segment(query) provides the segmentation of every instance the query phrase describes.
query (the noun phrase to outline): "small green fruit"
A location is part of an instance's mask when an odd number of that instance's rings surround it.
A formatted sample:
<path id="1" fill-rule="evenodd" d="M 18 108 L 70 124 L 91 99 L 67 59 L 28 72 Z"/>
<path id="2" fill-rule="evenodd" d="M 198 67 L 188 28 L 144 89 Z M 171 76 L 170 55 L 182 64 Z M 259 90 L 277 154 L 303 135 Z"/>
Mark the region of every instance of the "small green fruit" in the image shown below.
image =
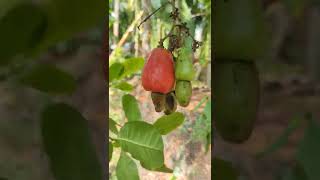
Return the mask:
<path id="1" fill-rule="evenodd" d="M 184 81 L 178 80 L 180 81 L 177 81 L 175 90 L 176 96 L 180 106 L 185 107 L 187 107 L 189 104 L 192 94 L 192 86 L 190 81 Z"/>
<path id="2" fill-rule="evenodd" d="M 184 47 L 179 50 L 179 51 L 177 60 L 175 66 L 175 74 L 176 80 L 180 80 L 191 81 L 193 80 L 195 72 L 193 67 L 192 60 L 192 51 L 191 47 L 189 48 Z"/>

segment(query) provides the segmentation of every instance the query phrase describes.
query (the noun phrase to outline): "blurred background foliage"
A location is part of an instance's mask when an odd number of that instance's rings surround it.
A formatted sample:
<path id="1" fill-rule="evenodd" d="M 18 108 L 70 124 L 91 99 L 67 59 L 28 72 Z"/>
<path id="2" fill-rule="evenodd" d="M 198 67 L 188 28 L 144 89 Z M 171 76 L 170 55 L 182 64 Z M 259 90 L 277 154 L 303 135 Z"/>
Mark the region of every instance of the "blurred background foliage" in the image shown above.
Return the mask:
<path id="1" fill-rule="evenodd" d="M 320 86 L 319 82 L 320 62 L 320 47 L 319 40 L 320 28 L 319 17 L 319 0 L 260 0 L 263 6 L 264 20 L 267 24 L 267 29 L 270 34 L 270 44 L 261 58 L 255 60 L 260 74 L 260 105 L 257 120 L 252 134 L 249 140 L 242 144 L 236 145 L 224 142 L 216 133 L 214 137 L 214 146 L 213 150 L 215 158 L 213 162 L 219 171 L 213 171 L 213 177 L 217 179 L 222 179 L 227 176 L 231 179 L 252 180 L 298 180 L 313 180 L 320 179 L 318 157 L 315 152 L 318 152 L 320 145 L 315 139 L 319 136 L 320 128 L 319 124 L 320 116 L 319 112 L 320 100 Z"/>
<path id="2" fill-rule="evenodd" d="M 102 178 L 102 169 L 106 169 L 106 147 L 105 143 L 106 107 L 105 81 L 103 75 L 102 58 L 103 31 L 105 31 L 106 6 L 104 1 L 98 0 L 89 1 L 77 0 L 64 1 L 58 0 L 0 0 L 0 94 L 2 98 L 0 104 L 0 179 L 21 180 L 49 180 L 60 177 L 66 177 L 70 179 L 89 179 L 86 177 Z M 50 105 L 60 102 L 56 107 L 60 112 L 50 111 Z M 75 148 L 80 153 L 68 152 L 63 147 Z M 53 113 L 46 117 L 42 116 L 42 111 L 46 109 Z M 85 168 L 81 172 L 75 169 L 80 166 L 84 167 L 90 164 L 94 166 Z M 49 125 L 44 128 L 41 123 L 44 119 Z M 66 139 L 70 138 L 67 142 L 58 137 L 58 133 Z M 58 160 L 53 163 L 49 159 Z M 59 125 L 57 120 L 61 120 Z M 82 137 L 77 141 L 78 137 Z"/>

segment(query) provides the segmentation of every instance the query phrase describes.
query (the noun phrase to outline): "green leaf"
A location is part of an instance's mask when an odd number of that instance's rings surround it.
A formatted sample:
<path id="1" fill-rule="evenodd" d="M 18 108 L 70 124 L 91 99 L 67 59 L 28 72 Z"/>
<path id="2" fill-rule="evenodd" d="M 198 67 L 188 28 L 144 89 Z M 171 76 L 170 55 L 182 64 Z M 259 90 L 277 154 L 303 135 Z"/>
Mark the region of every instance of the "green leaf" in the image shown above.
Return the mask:
<path id="1" fill-rule="evenodd" d="M 126 118 L 127 116 L 128 121 L 138 121 L 142 120 L 142 119 L 138 104 L 134 96 L 127 94 L 122 97 L 122 103 L 123 109 L 125 113 Z"/>
<path id="2" fill-rule="evenodd" d="M 191 136 L 193 140 L 197 140 L 204 141 L 205 144 L 207 141 L 208 132 L 209 133 L 211 133 L 211 100 L 208 100 L 206 104 L 203 112 L 198 118 L 195 123 L 193 129 Z"/>
<path id="3" fill-rule="evenodd" d="M 17 5 L 8 12 L 5 16 L 0 19 L 0 37 L 1 41 L 0 46 L 0 65 L 5 65 L 9 63 L 10 59 L 16 55 L 21 53 L 25 53 L 39 43 L 42 37 L 46 27 L 46 19 L 45 15 L 40 8 L 33 4 L 25 2 Z"/>
<path id="4" fill-rule="evenodd" d="M 116 171 L 116 175 L 118 179 L 119 180 L 139 180 L 139 176 L 137 167 L 135 163 L 125 152 L 121 152 L 120 158 L 117 164 Z"/>
<path id="5" fill-rule="evenodd" d="M 141 166 L 148 170 L 153 171 L 167 173 L 173 173 L 173 170 L 169 168 L 164 164 L 160 167 L 158 168 L 152 168 L 154 169 L 144 167 L 143 165 Z"/>
<path id="6" fill-rule="evenodd" d="M 130 84 L 126 82 L 121 82 L 117 84 L 113 87 L 123 91 L 132 91 L 133 90 L 133 86 Z"/>
<path id="7" fill-rule="evenodd" d="M 276 141 L 266 148 L 261 152 L 260 152 L 256 155 L 258 159 L 272 153 L 284 146 L 288 141 L 288 137 L 299 127 L 301 123 L 301 119 L 299 118 L 297 118 L 290 121 L 288 126 L 282 134 Z"/>
<path id="8" fill-rule="evenodd" d="M 156 171 L 166 173 L 173 173 L 173 170 L 167 167 L 165 166 L 167 165 L 164 165 L 159 168 L 157 168 L 153 171 Z"/>
<path id="9" fill-rule="evenodd" d="M 113 119 L 109 118 L 109 130 L 112 130 L 110 131 L 116 134 L 118 134 L 118 130 L 116 126 L 116 123 Z"/>
<path id="10" fill-rule="evenodd" d="M 116 63 L 112 64 L 109 68 L 109 82 L 111 82 L 117 79 L 119 79 L 119 78 L 124 72 L 124 66 L 120 63 Z"/>
<path id="11" fill-rule="evenodd" d="M 97 179 L 102 179 L 102 170 L 94 147 L 89 133 L 88 122 L 82 115 L 69 105 L 61 103 L 48 105 L 41 114 L 41 127 L 44 150 L 49 158 L 50 167 L 55 179 L 62 180 L 68 180 L 75 179 L 80 180 Z"/>
<path id="12" fill-rule="evenodd" d="M 111 161 L 112 157 L 113 150 L 113 146 L 111 142 L 109 142 L 108 147 L 109 152 L 108 150 L 109 157 L 108 155 L 109 159 L 109 163 Z"/>
<path id="13" fill-rule="evenodd" d="M 186 19 L 187 20 L 193 19 L 192 18 L 191 10 L 190 8 L 186 2 L 185 0 L 181 0 L 183 1 L 179 1 L 181 7 L 180 12 L 181 12 L 181 16 L 185 22 Z"/>
<path id="14" fill-rule="evenodd" d="M 184 119 L 185 118 L 183 114 L 179 112 L 175 112 L 169 115 L 164 115 L 157 120 L 154 124 L 154 127 L 158 129 L 160 133 L 160 134 L 165 135 L 169 133 L 170 132 L 175 129 L 183 123 Z"/>
<path id="15" fill-rule="evenodd" d="M 129 122 L 124 125 L 121 129 L 118 138 L 121 148 L 125 151 L 131 153 L 132 157 L 140 161 L 142 166 L 148 169 L 153 169 L 161 167 L 164 163 L 164 159 L 163 150 L 164 147 L 162 138 L 160 134 L 157 129 L 150 124 L 142 121 L 132 121 L 134 122 Z"/>
<path id="16" fill-rule="evenodd" d="M 320 136 L 320 129 L 319 124 L 312 120 L 310 120 L 309 123 L 308 127 L 305 131 L 304 139 L 300 142 L 296 156 L 297 160 L 304 169 L 306 173 L 309 180 L 319 180 L 320 178 L 320 173 L 319 168 L 320 164 L 320 158 L 319 154 L 320 150 L 320 146 L 319 142 Z"/>
<path id="17" fill-rule="evenodd" d="M 48 30 L 46 31 L 45 38 L 40 48 L 46 48 L 57 43 L 59 41 L 71 39 L 74 34 L 78 33 L 83 32 L 88 30 L 94 27 L 103 22 L 103 20 L 106 15 L 106 5 L 105 1 L 101 0 L 89 0 L 91 1 L 84 0 L 67 0 L 69 1 L 61 0 L 48 0 L 43 3 L 43 8 L 46 12 L 48 16 Z"/>
<path id="18" fill-rule="evenodd" d="M 123 63 L 124 67 L 124 72 L 122 76 L 122 77 L 129 76 L 139 71 L 144 67 L 144 63 L 145 63 L 143 58 L 138 57 L 135 57 L 126 59 L 125 60 Z"/>
<path id="19" fill-rule="evenodd" d="M 195 113 L 200 107 L 200 106 L 208 100 L 208 96 L 204 96 L 206 97 L 203 97 L 193 110 Z"/>
<path id="20" fill-rule="evenodd" d="M 59 69 L 52 65 L 42 64 L 37 64 L 23 74 L 19 79 L 20 82 L 25 85 L 44 92 L 52 94 L 70 94 L 75 91 L 76 86 L 76 82 L 74 78 L 69 74 Z"/>
<path id="21" fill-rule="evenodd" d="M 223 180 L 221 179 L 230 180 L 237 180 L 238 174 L 238 172 L 233 168 L 231 163 L 223 160 L 222 159 L 214 158 L 212 162 L 212 167 L 213 171 L 212 174 L 212 179 Z"/>

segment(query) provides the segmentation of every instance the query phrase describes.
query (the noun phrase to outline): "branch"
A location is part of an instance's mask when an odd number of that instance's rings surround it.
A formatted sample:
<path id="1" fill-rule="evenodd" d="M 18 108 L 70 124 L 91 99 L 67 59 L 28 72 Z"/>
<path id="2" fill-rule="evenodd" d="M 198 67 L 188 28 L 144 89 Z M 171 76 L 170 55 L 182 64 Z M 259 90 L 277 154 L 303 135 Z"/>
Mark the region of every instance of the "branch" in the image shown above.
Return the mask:
<path id="1" fill-rule="evenodd" d="M 157 9 L 150 14 L 142 21 L 141 22 L 138 26 L 137 28 L 140 30 L 140 26 L 145 22 L 158 11 L 162 8 L 169 3 L 169 1 L 167 2 L 162 5 Z"/>

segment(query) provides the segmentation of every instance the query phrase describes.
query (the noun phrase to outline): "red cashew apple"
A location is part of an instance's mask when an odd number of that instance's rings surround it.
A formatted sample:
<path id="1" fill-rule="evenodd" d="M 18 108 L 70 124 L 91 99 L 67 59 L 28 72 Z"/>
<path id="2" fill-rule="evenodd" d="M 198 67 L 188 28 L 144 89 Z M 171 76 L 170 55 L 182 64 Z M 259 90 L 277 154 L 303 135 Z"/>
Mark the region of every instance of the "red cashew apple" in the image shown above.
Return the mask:
<path id="1" fill-rule="evenodd" d="M 159 93 L 166 94 L 170 92 L 174 86 L 175 80 L 174 66 L 173 57 L 170 51 L 167 50 L 163 48 L 156 48 L 151 51 L 151 52 L 148 57 L 142 73 L 142 85 L 145 90 L 148 91 Z"/>

